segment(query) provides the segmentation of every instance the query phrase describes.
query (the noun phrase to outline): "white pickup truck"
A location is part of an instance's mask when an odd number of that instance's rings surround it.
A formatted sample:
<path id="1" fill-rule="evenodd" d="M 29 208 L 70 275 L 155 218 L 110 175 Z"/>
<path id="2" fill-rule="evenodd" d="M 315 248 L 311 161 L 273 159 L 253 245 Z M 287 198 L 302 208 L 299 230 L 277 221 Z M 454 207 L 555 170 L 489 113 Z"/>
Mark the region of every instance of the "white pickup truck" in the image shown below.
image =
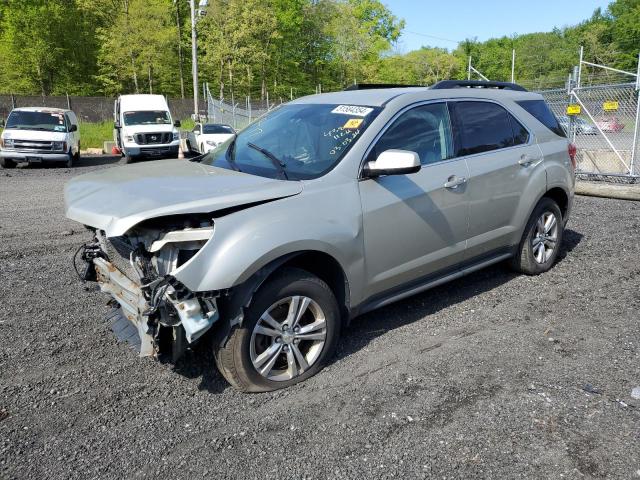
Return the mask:
<path id="1" fill-rule="evenodd" d="M 196 123 L 193 129 L 187 135 L 187 146 L 190 152 L 195 153 L 203 154 L 207 153 L 236 134 L 235 130 L 231 126 L 222 124 L 208 124 Z"/>

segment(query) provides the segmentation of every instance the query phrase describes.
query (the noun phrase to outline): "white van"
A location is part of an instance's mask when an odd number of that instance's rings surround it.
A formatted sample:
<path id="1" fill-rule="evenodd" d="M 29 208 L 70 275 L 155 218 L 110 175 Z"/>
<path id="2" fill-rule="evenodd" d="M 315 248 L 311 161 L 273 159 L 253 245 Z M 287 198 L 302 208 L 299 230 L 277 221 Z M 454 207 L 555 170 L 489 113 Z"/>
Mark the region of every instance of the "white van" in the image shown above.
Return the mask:
<path id="1" fill-rule="evenodd" d="M 163 95 L 141 94 L 134 95 L 122 95 L 117 98 L 114 105 L 114 140 L 128 163 L 138 159 L 149 158 L 157 159 L 162 158 L 174 158 L 178 156 L 180 135 L 176 127 L 180 127 L 180 121 L 173 121 L 166 100 Z"/>
<path id="2" fill-rule="evenodd" d="M 14 108 L 7 118 L 0 140 L 0 165 L 4 168 L 14 168 L 18 163 L 41 164 L 45 162 L 59 162 L 70 168 L 80 157 L 80 139 L 77 116 L 70 110 L 40 107 Z"/>

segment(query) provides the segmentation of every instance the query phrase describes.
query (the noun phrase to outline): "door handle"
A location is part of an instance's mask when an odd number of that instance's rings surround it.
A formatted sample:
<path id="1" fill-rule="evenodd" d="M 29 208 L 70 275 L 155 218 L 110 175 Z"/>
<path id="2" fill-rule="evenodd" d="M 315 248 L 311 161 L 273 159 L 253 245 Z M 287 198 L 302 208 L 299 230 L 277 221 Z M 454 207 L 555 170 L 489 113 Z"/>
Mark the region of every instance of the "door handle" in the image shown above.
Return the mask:
<path id="1" fill-rule="evenodd" d="M 467 181 L 468 180 L 464 177 L 458 177 L 454 175 L 453 175 L 448 178 L 447 182 L 444 183 L 444 187 L 448 189 L 455 189 L 459 186 L 466 183 Z"/>
<path id="2" fill-rule="evenodd" d="M 523 154 L 518 161 L 518 164 L 524 167 L 527 167 L 533 164 L 537 164 L 542 159 L 532 157 L 526 154 Z"/>

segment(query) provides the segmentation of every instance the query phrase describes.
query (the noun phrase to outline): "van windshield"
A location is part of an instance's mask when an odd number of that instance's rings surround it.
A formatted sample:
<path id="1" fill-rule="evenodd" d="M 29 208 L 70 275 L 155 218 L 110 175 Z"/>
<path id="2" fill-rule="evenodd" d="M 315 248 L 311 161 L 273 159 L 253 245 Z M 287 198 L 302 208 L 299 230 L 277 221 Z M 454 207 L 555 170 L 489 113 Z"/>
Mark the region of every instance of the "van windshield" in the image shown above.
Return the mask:
<path id="1" fill-rule="evenodd" d="M 285 104 L 257 120 L 233 137 L 202 157 L 201 163 L 267 177 L 295 180 L 316 178 L 323 175 L 335 166 L 376 117 L 381 109 L 377 107 L 321 104 Z"/>
<path id="2" fill-rule="evenodd" d="M 14 111 L 9 116 L 6 123 L 5 129 L 30 130 L 52 131 L 59 132 L 67 132 L 64 115 L 62 113 L 41 111 Z"/>
<path id="3" fill-rule="evenodd" d="M 170 116 L 168 111 L 155 110 L 153 111 L 142 111 L 124 112 L 124 124 L 128 126 L 135 125 L 171 124 Z"/>

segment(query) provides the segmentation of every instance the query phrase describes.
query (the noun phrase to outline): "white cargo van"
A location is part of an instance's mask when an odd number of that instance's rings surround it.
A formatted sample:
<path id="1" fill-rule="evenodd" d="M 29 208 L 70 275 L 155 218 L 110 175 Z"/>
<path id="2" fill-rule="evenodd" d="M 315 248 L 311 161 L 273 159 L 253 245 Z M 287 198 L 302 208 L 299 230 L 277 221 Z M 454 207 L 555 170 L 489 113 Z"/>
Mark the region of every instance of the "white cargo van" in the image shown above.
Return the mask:
<path id="1" fill-rule="evenodd" d="M 128 163 L 138 159 L 151 158 L 155 159 L 164 158 L 174 158 L 178 156 L 180 135 L 176 127 L 181 126 L 179 121 L 173 121 L 166 100 L 163 95 L 141 94 L 134 95 L 120 95 L 114 103 L 114 140 Z"/>
<path id="2" fill-rule="evenodd" d="M 14 108 L 7 118 L 0 140 L 0 164 L 4 168 L 14 168 L 18 163 L 41 164 L 45 162 L 55 162 L 70 167 L 80 158 L 80 138 L 77 117 L 71 110 L 39 107 Z"/>

